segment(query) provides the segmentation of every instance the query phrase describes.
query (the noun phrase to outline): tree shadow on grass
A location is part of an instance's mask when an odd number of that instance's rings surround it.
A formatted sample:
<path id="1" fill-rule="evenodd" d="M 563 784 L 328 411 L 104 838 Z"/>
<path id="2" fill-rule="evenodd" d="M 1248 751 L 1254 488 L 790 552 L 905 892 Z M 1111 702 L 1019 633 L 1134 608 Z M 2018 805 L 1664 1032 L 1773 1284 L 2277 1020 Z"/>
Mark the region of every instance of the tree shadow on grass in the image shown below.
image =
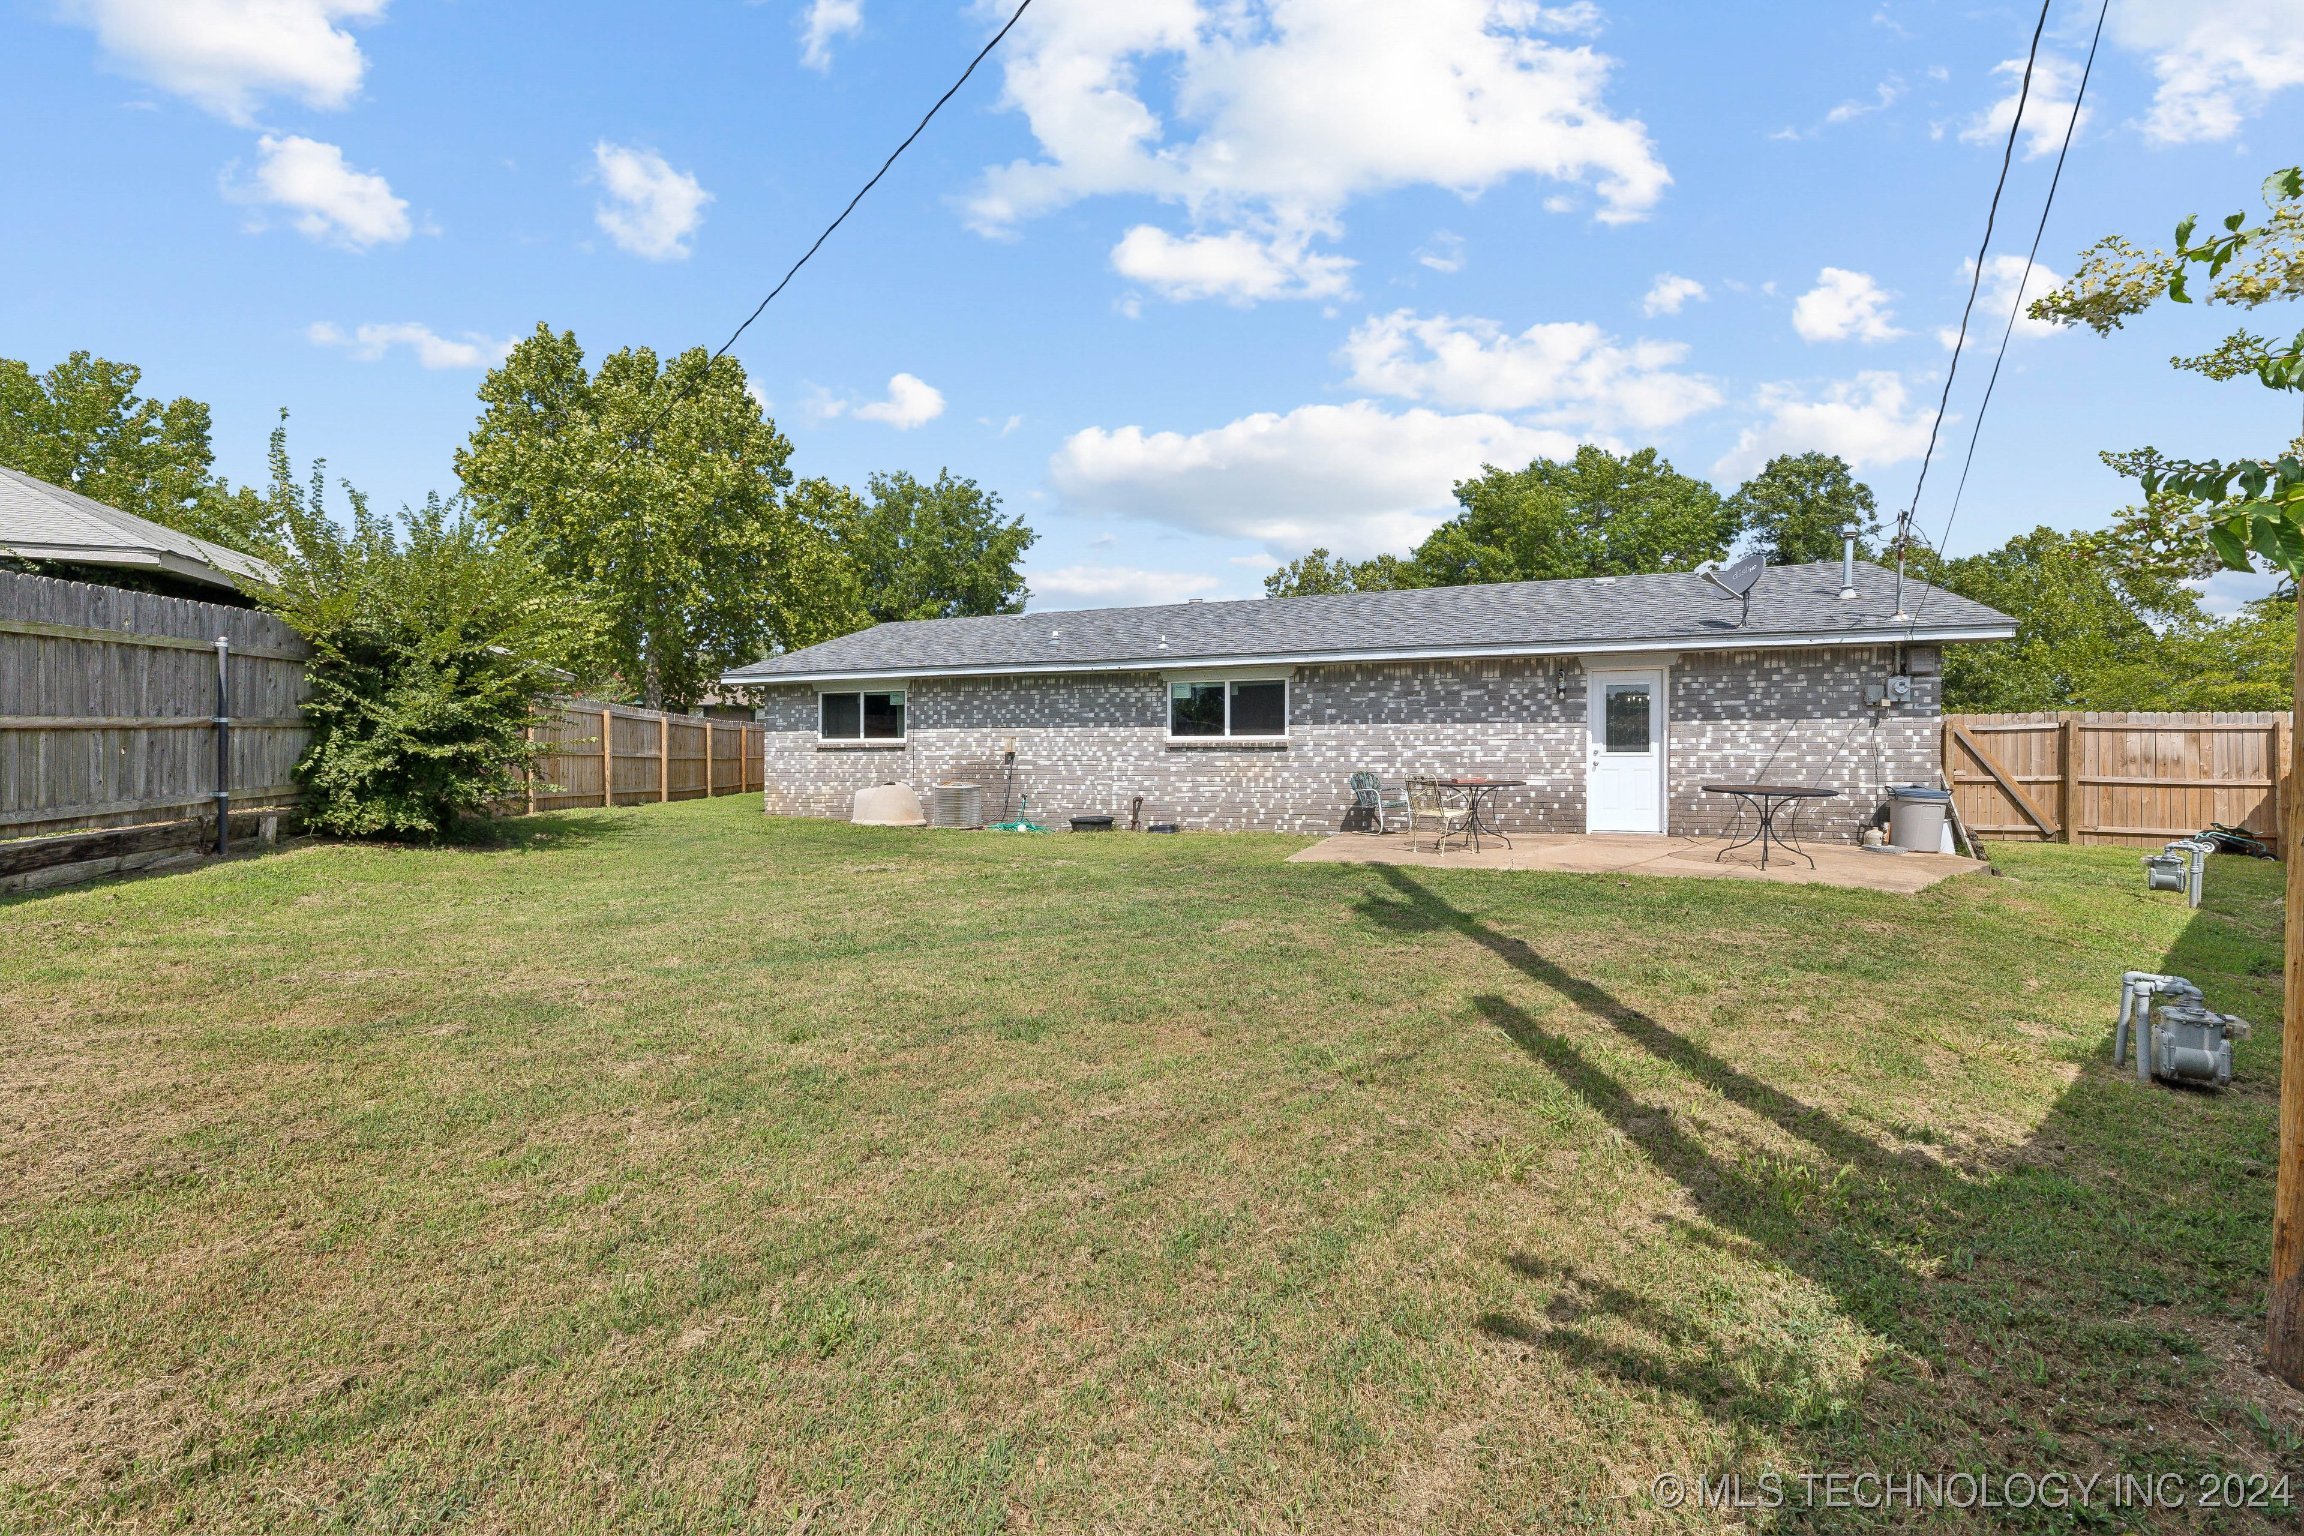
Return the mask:
<path id="1" fill-rule="evenodd" d="M 1684 1036 L 1515 937 L 1457 907 L 1405 869 L 1387 865 L 1364 914 L 1399 931 L 1450 931 L 1484 947 L 1579 1016 L 1563 1028 L 1503 994 L 1474 997 L 1477 1013 L 1683 1191 L 1695 1217 L 1661 1216 L 1658 1240 L 1721 1251 L 1722 1262 L 1784 1269 L 1825 1293 L 1833 1311 L 1878 1342 L 1860 1380 L 1837 1379 L 1819 1352 L 1710 1312 L 1701 1295 L 1638 1291 L 1571 1262 L 1515 1251 L 1499 1257 L 1531 1304 L 1482 1314 L 1479 1332 L 1696 1405 L 1740 1447 L 1772 1442 L 1778 1470 L 2181 1473 L 2187 1480 L 2228 1471 L 2304 1472 L 2293 1435 L 2298 1399 L 2248 1364 L 2247 1348 L 2261 1339 L 2263 1266 L 2269 1235 L 2271 1125 L 2263 1086 L 2218 1097 L 2139 1088 L 2089 1063 L 2023 1145 L 1962 1165 L 1921 1146 L 1896 1150 Z M 2194 921 L 2162 965 L 2194 975 L 2214 997 L 2256 947 L 2230 924 Z M 1735 1130 L 1694 1089 L 1707 1090 L 1781 1136 Z M 2226 1517 L 2223 1529 L 2294 1523 L 2292 1506 Z M 1626 1078 L 1608 1065 L 1623 1046 L 1669 1071 Z M 1844 1525 L 1862 1511 L 1784 1511 L 1792 1525 Z M 2075 1523 L 2037 1510 L 1996 1516 L 2015 1525 Z M 2168 1518 L 2166 1528 L 2212 1523 L 2199 1511 Z M 2269 1078 L 2277 1057 L 2262 1053 L 2255 1070 Z M 1659 1471 L 1763 1470 L 1760 1465 Z"/>

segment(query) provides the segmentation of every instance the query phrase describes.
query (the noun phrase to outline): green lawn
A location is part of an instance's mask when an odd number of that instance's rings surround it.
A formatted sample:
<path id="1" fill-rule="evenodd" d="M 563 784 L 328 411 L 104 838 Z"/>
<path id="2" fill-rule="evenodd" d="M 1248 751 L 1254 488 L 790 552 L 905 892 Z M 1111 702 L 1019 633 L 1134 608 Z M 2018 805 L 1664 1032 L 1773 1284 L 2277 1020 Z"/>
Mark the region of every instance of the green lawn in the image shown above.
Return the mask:
<path id="1" fill-rule="evenodd" d="M 1965 876 L 1917 897 L 1725 882 L 1287 864 L 1281 837 L 999 837 L 773 821 L 736 799 L 533 818 L 492 848 L 428 851 L 315 845 L 186 873 L 0 903 L 0 1529 L 503 1531 L 619 1530 L 1514 1531 L 1932 1526 L 1950 1515 L 1664 1510 L 1656 1474 L 1832 1470 L 2304 1474 L 2296 1402 L 2258 1372 L 2278 1056 L 2279 871 L 2219 858 L 2202 913 L 2144 892 L 2132 851 L 2005 847 L 2003 880 Z M 2226 1094 L 2138 1089 L 2106 1060 L 2119 970 L 2182 970 L 2260 1028 Z M 2013 1528 L 2294 1530 L 2284 1512 L 2008 1512 Z"/>

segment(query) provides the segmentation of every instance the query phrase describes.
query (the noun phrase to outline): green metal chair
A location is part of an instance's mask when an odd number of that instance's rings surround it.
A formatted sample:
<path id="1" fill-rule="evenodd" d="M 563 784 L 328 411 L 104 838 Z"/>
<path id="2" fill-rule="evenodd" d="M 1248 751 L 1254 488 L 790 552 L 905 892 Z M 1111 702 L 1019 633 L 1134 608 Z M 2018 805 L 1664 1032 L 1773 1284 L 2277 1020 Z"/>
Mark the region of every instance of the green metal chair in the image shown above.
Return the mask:
<path id="1" fill-rule="evenodd" d="M 1357 810 L 1369 813 L 1378 833 L 1389 833 L 1395 823 L 1406 824 L 1409 819 L 1409 801 L 1404 791 L 1389 791 L 1383 785 L 1379 776 L 1375 772 L 1359 771 L 1350 775 L 1350 786 Z"/>

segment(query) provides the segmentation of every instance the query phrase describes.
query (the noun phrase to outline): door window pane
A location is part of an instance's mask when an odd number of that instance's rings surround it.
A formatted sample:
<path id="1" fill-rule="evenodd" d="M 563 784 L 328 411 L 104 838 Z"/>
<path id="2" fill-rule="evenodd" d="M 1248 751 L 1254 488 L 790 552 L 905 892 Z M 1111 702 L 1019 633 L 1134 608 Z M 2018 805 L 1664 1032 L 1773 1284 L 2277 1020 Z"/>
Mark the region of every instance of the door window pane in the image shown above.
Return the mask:
<path id="1" fill-rule="evenodd" d="M 900 691 L 862 694 L 862 713 L 863 735 L 866 739 L 903 739 L 904 733 L 905 694 Z"/>
<path id="2" fill-rule="evenodd" d="M 1604 711 L 1605 749 L 1610 752 L 1647 752 L 1650 748 L 1651 688 L 1649 684 L 1610 683 L 1606 685 Z"/>
<path id="3" fill-rule="evenodd" d="M 1225 686 L 1220 683 L 1172 683 L 1170 734 L 1177 737 L 1222 736 L 1225 729 Z"/>
<path id="4" fill-rule="evenodd" d="M 826 693 L 820 696 L 820 734 L 825 739 L 859 739 L 860 733 L 859 695 L 854 692 Z"/>
<path id="5" fill-rule="evenodd" d="M 1286 733 L 1286 685 L 1281 680 L 1233 683 L 1230 730 L 1233 736 L 1278 736 Z"/>

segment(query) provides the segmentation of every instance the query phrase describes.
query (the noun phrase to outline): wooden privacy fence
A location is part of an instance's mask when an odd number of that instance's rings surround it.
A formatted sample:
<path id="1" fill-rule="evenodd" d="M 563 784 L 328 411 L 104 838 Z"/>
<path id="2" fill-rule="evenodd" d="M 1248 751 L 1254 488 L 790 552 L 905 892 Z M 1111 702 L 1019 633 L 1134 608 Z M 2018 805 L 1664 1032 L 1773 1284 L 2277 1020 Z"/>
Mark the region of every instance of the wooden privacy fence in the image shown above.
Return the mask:
<path id="1" fill-rule="evenodd" d="M 559 702 L 531 737 L 544 749 L 524 808 L 530 811 L 701 798 L 763 789 L 765 727 L 750 722 L 665 713 L 633 707 L 577 700 Z"/>
<path id="2" fill-rule="evenodd" d="M 304 641 L 287 624 L 262 612 L 0 570 L 0 842 L 91 829 L 143 828 L 213 821 L 216 790 L 228 788 L 235 812 L 274 810 L 294 799 L 292 769 L 310 737 L 299 711 L 306 694 Z M 228 641 L 231 724 L 226 782 L 217 782 L 217 638 Z"/>
<path id="3" fill-rule="evenodd" d="M 2278 844 L 2292 729 L 2291 713 L 2043 712 L 1944 716 L 1942 764 L 1962 819 L 1975 833 L 2073 842 L 2154 846 L 2219 823 L 2247 829 Z"/>

